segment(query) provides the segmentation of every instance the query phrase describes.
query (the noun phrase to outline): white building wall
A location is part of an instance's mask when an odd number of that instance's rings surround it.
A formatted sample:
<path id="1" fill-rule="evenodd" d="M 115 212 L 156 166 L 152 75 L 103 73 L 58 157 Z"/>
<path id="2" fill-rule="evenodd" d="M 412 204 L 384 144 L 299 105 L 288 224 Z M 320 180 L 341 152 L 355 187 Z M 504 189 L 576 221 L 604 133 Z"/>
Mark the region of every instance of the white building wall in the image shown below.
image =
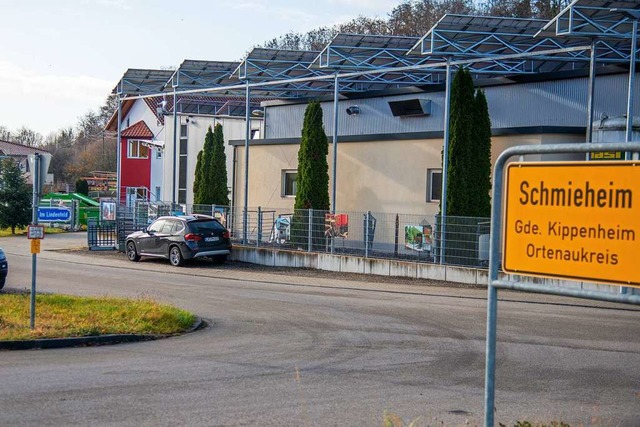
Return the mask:
<path id="1" fill-rule="evenodd" d="M 492 128 L 499 129 L 538 126 L 586 127 L 587 123 L 587 77 L 516 84 L 508 84 L 484 87 L 490 112 Z M 338 109 L 338 136 L 409 133 L 416 132 L 442 132 L 444 125 L 444 89 L 433 92 L 416 92 L 400 95 L 341 100 Z M 605 113 L 611 117 L 620 116 L 626 112 L 628 84 L 628 74 L 619 74 L 598 76 L 595 84 L 594 117 L 597 121 Z M 307 102 L 285 104 L 268 102 L 265 109 L 266 139 L 299 138 Z M 431 116 L 392 117 L 388 101 L 419 99 L 432 101 Z M 321 103 L 325 132 L 330 136 L 333 132 L 333 101 L 329 99 Z M 640 87 L 636 85 L 634 99 L 634 111 L 640 111 Z M 360 115 L 346 115 L 346 107 L 359 105 Z M 640 73 L 635 77 L 640 78 Z"/>
<path id="2" fill-rule="evenodd" d="M 246 129 L 244 117 L 216 117 L 190 114 L 186 115 L 178 114 L 178 129 L 181 124 L 187 124 L 188 148 L 187 173 L 187 204 L 193 204 L 193 184 L 198 153 L 203 149 L 205 137 L 209 126 L 213 128 L 219 122 L 223 127 L 227 172 L 227 186 L 230 192 L 228 199 L 232 200 L 233 158 L 233 147 L 228 144 L 230 140 L 244 139 Z M 172 193 L 174 176 L 173 175 L 173 160 L 175 156 L 173 145 L 173 117 L 168 115 L 165 119 L 166 126 L 164 135 L 165 139 L 164 162 L 164 185 L 161 200 L 170 202 L 173 200 Z M 251 129 L 257 131 L 259 136 L 264 134 L 263 120 L 253 119 L 251 123 Z M 174 200 L 178 200 L 179 161 L 176 161 L 175 184 L 176 192 Z M 176 151 L 179 151 L 180 137 L 178 132 L 176 139 Z"/>

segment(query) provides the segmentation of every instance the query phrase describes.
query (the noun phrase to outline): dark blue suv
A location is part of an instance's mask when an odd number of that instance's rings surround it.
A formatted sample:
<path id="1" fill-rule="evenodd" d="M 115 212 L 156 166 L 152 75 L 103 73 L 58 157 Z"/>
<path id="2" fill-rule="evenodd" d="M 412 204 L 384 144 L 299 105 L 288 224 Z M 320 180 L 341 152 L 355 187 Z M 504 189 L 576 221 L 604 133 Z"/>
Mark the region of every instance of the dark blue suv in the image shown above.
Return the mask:
<path id="1" fill-rule="evenodd" d="M 232 246 L 229 231 L 215 218 L 202 215 L 194 215 L 190 216 L 167 216 L 158 218 L 145 229 L 128 235 L 126 239 L 126 252 L 130 261 L 139 261 L 141 256 L 167 258 L 173 266 L 181 266 L 185 260 L 204 257 L 210 258 L 217 262 L 224 262 L 231 251 Z"/>
<path id="2" fill-rule="evenodd" d="M 0 247 L 0 290 L 4 287 L 6 279 L 8 272 L 8 264 L 6 256 L 3 250 Z"/>

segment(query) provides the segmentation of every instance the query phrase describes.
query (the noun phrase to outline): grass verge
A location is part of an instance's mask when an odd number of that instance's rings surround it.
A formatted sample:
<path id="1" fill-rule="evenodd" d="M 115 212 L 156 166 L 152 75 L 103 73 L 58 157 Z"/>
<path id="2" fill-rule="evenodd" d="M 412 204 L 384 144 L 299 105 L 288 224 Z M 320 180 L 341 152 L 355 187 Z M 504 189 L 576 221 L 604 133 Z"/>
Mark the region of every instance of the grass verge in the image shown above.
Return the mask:
<path id="1" fill-rule="evenodd" d="M 26 340 L 46 338 L 78 337 L 111 334 L 150 334 L 165 335 L 183 332 L 193 325 L 196 317 L 189 312 L 145 298 L 132 299 L 103 297 L 80 297 L 64 295 L 52 295 L 44 294 L 36 296 L 36 328 L 32 331 L 29 326 L 30 314 L 30 297 L 29 293 L 17 294 L 1 293 L 0 298 L 0 340 Z"/>
<path id="2" fill-rule="evenodd" d="M 5 229 L 0 228 L 0 237 L 5 237 L 25 235 L 27 234 L 27 228 L 16 228 L 16 232 L 15 235 L 11 233 L 11 228 L 3 228 Z M 64 229 L 60 228 L 49 227 L 45 227 L 45 234 L 55 234 L 67 232 Z"/>

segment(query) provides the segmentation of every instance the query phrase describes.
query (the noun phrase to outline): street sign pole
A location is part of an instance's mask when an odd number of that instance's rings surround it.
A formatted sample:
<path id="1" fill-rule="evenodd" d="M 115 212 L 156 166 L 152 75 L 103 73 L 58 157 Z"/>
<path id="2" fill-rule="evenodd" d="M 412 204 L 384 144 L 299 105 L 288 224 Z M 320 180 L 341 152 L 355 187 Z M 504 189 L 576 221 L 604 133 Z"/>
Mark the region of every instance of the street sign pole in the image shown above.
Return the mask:
<path id="1" fill-rule="evenodd" d="M 640 143 L 603 142 L 579 144 L 557 144 L 511 147 L 502 152 L 495 163 L 493 177 L 487 316 L 486 341 L 484 427 L 493 427 L 496 409 L 495 394 L 497 326 L 498 318 L 498 289 L 506 289 L 604 301 L 640 305 L 640 295 L 622 294 L 521 282 L 513 277 L 500 278 L 500 267 L 507 273 L 515 258 L 516 266 L 510 270 L 517 275 L 532 275 L 567 278 L 613 284 L 623 282 L 640 288 L 640 278 L 633 263 L 638 250 L 633 245 L 635 241 L 635 220 L 638 216 L 638 206 L 630 213 L 622 213 L 632 209 L 632 196 L 640 194 L 640 190 L 636 185 L 638 178 L 629 173 L 628 168 L 638 168 L 637 163 L 623 161 L 614 173 L 609 174 L 598 190 L 592 173 L 583 170 L 564 177 L 557 183 L 545 187 L 541 184 L 529 192 L 530 181 L 505 182 L 504 172 L 509 158 L 529 154 L 596 153 L 611 151 L 640 152 Z M 508 223 L 507 210 L 502 208 L 503 192 L 507 193 L 505 199 L 506 207 L 515 199 L 508 194 L 515 188 L 517 202 L 526 206 L 526 210 L 518 210 L 517 215 L 525 215 L 533 207 L 545 206 L 544 210 L 535 212 L 540 214 L 560 208 L 590 208 L 589 215 L 570 212 L 559 237 L 554 230 L 560 225 L 548 224 L 548 228 L 534 228 L 533 219 L 528 227 Z M 604 254 L 598 248 L 591 250 L 580 249 L 579 263 L 588 255 L 587 263 L 598 264 L 597 268 L 575 268 L 566 271 L 566 264 L 576 264 L 569 242 L 562 241 L 576 238 L 587 239 L 584 246 L 595 244 L 588 241 L 591 231 L 588 224 L 577 224 L 576 217 L 593 221 L 595 211 L 616 208 L 615 214 L 604 212 L 604 217 L 614 219 L 610 228 L 601 230 L 596 224 L 594 235 L 606 237 Z M 533 251 L 531 247 L 539 236 L 545 236 L 544 229 L 548 232 L 543 244 L 552 244 L 554 238 L 563 256 L 553 268 L 548 267 L 546 258 L 556 258 L 557 250 L 544 247 Z M 520 233 L 532 242 L 525 246 L 525 257 L 517 257 L 518 246 L 513 243 L 513 232 L 518 243 Z M 527 257 L 543 256 L 541 262 L 525 264 Z M 625 174 L 624 187 L 616 189 L 612 175 L 622 181 Z M 501 241 L 503 249 L 503 265 L 499 266 Z M 543 178 L 547 181 L 555 175 L 546 173 Z M 631 223 L 625 230 L 620 224 Z M 585 270 L 591 277 L 581 277 Z M 578 188 L 580 182 L 584 182 L 584 188 Z M 614 268 L 605 267 L 608 261 Z M 611 221 L 606 219 L 600 221 L 605 224 Z M 579 168 L 581 164 L 566 167 Z M 543 221 L 537 215 L 535 221 Z"/>
<path id="2" fill-rule="evenodd" d="M 40 169 L 41 163 L 40 161 L 41 157 L 39 153 L 35 153 L 34 156 L 33 185 L 32 214 L 32 225 L 38 225 L 38 210 L 40 187 Z M 37 254 L 32 250 L 32 277 L 31 284 L 30 307 L 30 327 L 32 331 L 35 327 L 35 312 L 36 308 L 35 304 L 36 300 L 36 281 L 37 259 Z"/>

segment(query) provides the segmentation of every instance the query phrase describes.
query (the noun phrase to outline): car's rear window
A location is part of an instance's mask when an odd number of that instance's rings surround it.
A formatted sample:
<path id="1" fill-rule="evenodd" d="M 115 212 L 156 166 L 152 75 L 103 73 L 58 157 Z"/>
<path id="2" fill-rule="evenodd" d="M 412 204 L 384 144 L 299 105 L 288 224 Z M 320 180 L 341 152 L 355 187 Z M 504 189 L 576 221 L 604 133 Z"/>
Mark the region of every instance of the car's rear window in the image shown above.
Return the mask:
<path id="1" fill-rule="evenodd" d="M 189 222 L 189 227 L 192 233 L 208 233 L 217 230 L 225 230 L 225 228 L 218 222 L 214 220 L 199 220 L 197 221 Z"/>

